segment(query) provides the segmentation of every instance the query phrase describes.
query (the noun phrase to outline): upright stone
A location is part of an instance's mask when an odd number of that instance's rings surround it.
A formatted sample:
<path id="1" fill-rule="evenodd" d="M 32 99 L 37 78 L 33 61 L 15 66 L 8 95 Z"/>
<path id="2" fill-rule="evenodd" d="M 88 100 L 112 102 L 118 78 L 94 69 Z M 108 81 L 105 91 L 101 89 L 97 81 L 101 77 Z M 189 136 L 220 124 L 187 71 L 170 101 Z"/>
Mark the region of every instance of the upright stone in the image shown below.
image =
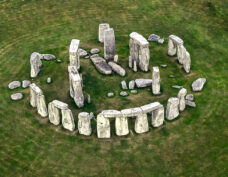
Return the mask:
<path id="1" fill-rule="evenodd" d="M 81 68 L 80 67 L 80 55 L 79 48 L 80 40 L 74 39 L 72 39 L 69 50 L 70 61 L 70 65 L 72 66 L 76 66 L 77 69 Z"/>
<path id="2" fill-rule="evenodd" d="M 182 111 L 184 110 L 186 105 L 185 104 L 185 97 L 187 94 L 187 90 L 184 88 L 183 88 L 179 91 L 178 95 L 179 103 L 179 110 Z"/>
<path id="3" fill-rule="evenodd" d="M 113 59 L 115 55 L 115 49 L 116 51 L 115 44 L 115 36 L 113 28 L 108 28 L 110 29 L 106 29 L 104 32 L 104 57 L 106 60 Z"/>
<path id="4" fill-rule="evenodd" d="M 64 128 L 70 131 L 74 131 L 75 127 L 75 125 L 73 115 L 71 110 L 69 109 L 63 109 L 61 110 L 62 116 L 62 124 Z"/>
<path id="5" fill-rule="evenodd" d="M 172 97 L 168 99 L 168 101 L 166 111 L 166 117 L 168 120 L 172 120 L 178 117 L 179 115 L 179 99 L 175 97 Z"/>
<path id="6" fill-rule="evenodd" d="M 50 102 L 48 105 L 49 119 L 50 122 L 55 125 L 59 125 L 60 123 L 60 112 L 58 108 L 56 107 L 55 106 L 53 102 Z"/>
<path id="7" fill-rule="evenodd" d="M 154 127 L 158 127 L 162 125 L 164 121 L 164 109 L 163 105 L 160 105 L 159 108 L 155 109 L 157 110 L 152 111 L 152 126 Z"/>
<path id="8" fill-rule="evenodd" d="M 129 68 L 133 68 L 133 63 L 132 58 L 133 57 L 129 56 Z"/>
<path id="9" fill-rule="evenodd" d="M 79 133 L 86 136 L 90 136 L 92 132 L 91 125 L 91 119 L 92 115 L 91 117 L 90 114 L 86 112 L 82 112 L 78 114 L 78 127 Z"/>
<path id="10" fill-rule="evenodd" d="M 188 74 L 190 72 L 191 64 L 191 60 L 189 52 L 186 51 L 185 54 L 185 56 L 183 60 L 183 65 L 184 69 Z"/>
<path id="11" fill-rule="evenodd" d="M 175 35 L 171 35 L 169 36 L 168 47 L 168 55 L 173 56 L 177 53 L 177 46 L 180 46 L 184 44 L 182 43 L 184 43 L 182 39 Z"/>
<path id="12" fill-rule="evenodd" d="M 33 83 L 31 84 L 30 85 L 30 104 L 32 107 L 36 107 L 37 106 L 36 93 L 34 89 L 35 89 L 36 85 Z"/>
<path id="13" fill-rule="evenodd" d="M 100 113 L 97 117 L 97 134 L 98 138 L 110 138 L 111 136 L 110 123 L 109 119 L 104 117 L 102 113 Z"/>
<path id="14" fill-rule="evenodd" d="M 152 91 L 154 95 L 156 95 L 160 94 L 160 74 L 159 67 L 153 67 L 152 80 Z"/>
<path id="15" fill-rule="evenodd" d="M 115 123 L 116 135 L 119 136 L 124 136 L 128 134 L 129 134 L 128 122 L 128 118 L 123 116 L 119 116 L 115 118 Z"/>
<path id="16" fill-rule="evenodd" d="M 134 59 L 133 64 L 134 65 L 133 70 L 135 72 L 137 72 L 137 63 Z"/>
<path id="17" fill-rule="evenodd" d="M 49 116 L 48 115 L 47 107 L 46 104 L 44 95 L 37 95 L 37 106 L 38 114 L 40 114 L 40 116 L 45 117 Z"/>
<path id="18" fill-rule="evenodd" d="M 98 34 L 99 38 L 99 42 L 103 43 L 104 41 L 104 31 L 110 28 L 110 25 L 106 23 L 101 23 L 103 24 L 99 24 L 99 30 Z"/>
<path id="19" fill-rule="evenodd" d="M 41 61 L 42 55 L 36 52 L 35 52 L 31 54 L 30 61 L 31 70 L 30 72 L 30 76 L 33 78 L 37 77 L 37 75 L 38 75 L 40 71 L 40 67 L 42 66 L 42 62 Z"/>
<path id="20" fill-rule="evenodd" d="M 143 114 L 138 114 L 140 115 L 136 116 L 135 125 L 135 132 L 141 134 L 139 133 L 144 133 L 149 131 L 149 125 L 147 117 L 147 114 L 141 113 Z"/>
<path id="21" fill-rule="evenodd" d="M 182 45 L 177 45 L 177 55 L 179 63 L 182 64 L 184 63 L 185 56 L 186 54 L 186 50 L 184 46 Z"/>

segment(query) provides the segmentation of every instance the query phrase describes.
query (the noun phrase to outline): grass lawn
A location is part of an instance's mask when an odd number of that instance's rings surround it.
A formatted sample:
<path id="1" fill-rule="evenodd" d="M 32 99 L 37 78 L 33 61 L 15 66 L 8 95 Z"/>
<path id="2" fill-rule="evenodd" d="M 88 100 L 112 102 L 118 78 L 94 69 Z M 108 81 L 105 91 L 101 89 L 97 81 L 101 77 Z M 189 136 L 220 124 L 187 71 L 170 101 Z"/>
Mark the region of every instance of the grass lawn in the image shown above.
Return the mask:
<path id="1" fill-rule="evenodd" d="M 146 176 L 151 177 L 176 176 L 222 177 L 228 176 L 228 53 L 228 0 L 222 0 L 171 0 L 104 0 L 67 0 L 0 0 L 0 7 L 0 167 L 0 176 L 110 176 L 131 177 Z M 33 80 L 44 92 L 47 102 L 57 99 L 68 103 L 74 115 L 77 125 L 77 113 L 84 111 L 92 112 L 96 115 L 104 109 L 121 109 L 139 106 L 156 101 L 161 102 L 165 107 L 169 97 L 177 96 L 178 90 L 170 87 L 174 85 L 183 85 L 191 93 L 191 83 L 199 77 L 205 77 L 207 82 L 202 92 L 194 93 L 197 108 L 188 107 L 176 121 L 166 121 L 162 127 L 156 129 L 151 127 L 149 133 L 138 135 L 133 131 L 134 120 L 129 120 L 132 133 L 125 137 L 116 137 L 114 130 L 114 120 L 111 121 L 112 129 L 112 138 L 108 140 L 99 140 L 96 136 L 96 123 L 92 121 L 93 134 L 89 137 L 80 136 L 78 132 L 70 133 L 62 128 L 53 126 L 45 119 L 40 118 L 35 110 L 29 104 L 29 89 L 20 88 L 13 90 L 8 89 L 9 81 L 30 79 L 30 56 L 33 51 L 54 54 L 62 63 L 44 61 L 39 76 Z M 117 53 L 119 57 L 119 63 L 127 70 L 127 75 L 123 78 L 117 75 L 105 76 L 98 73 L 89 59 L 81 59 L 81 67 L 80 71 L 83 75 L 84 92 L 91 95 L 92 103 L 81 109 L 77 108 L 69 95 L 69 87 L 67 67 L 69 63 L 68 49 L 71 39 L 75 38 L 81 40 L 80 47 L 88 51 L 92 48 L 97 47 L 103 51 L 103 44 L 98 43 L 98 24 L 108 22 L 115 31 Z M 135 30 L 147 38 L 152 32 L 166 39 L 164 44 L 150 43 L 150 69 L 148 73 L 139 72 L 135 73 L 128 68 L 129 44 L 129 34 Z M 121 90 L 120 83 L 123 79 L 127 81 L 138 78 L 151 78 L 151 67 L 166 63 L 168 68 L 160 68 L 161 78 L 162 96 L 153 96 L 150 89 L 139 89 L 137 94 L 122 98 L 118 95 Z M 175 58 L 167 56 L 167 39 L 170 34 L 176 34 L 184 40 L 185 45 L 191 56 L 192 61 L 191 74 L 186 74 Z M 11 101 L 10 94 L 21 91 L 24 95 L 24 99 L 19 101 Z M 117 95 L 113 98 L 109 98 L 105 95 L 112 90 Z M 52 76 L 53 83 L 47 85 L 46 78 Z M 172 74 L 176 78 L 168 78 Z"/>

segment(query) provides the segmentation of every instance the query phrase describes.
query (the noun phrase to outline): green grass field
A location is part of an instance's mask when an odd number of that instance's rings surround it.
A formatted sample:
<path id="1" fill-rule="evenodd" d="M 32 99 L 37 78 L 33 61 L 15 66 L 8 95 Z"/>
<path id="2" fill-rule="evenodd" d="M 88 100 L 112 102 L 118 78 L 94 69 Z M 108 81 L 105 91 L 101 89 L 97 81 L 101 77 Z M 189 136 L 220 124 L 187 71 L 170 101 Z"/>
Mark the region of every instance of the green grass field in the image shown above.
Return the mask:
<path id="1" fill-rule="evenodd" d="M 0 7 L 0 167 L 0 176 L 106 176 L 135 177 L 142 176 L 155 177 L 172 176 L 177 177 L 182 176 L 228 177 L 228 44 L 228 0 L 222 0 L 171 0 L 144 0 L 140 1 L 132 0 L 67 0 L 0 0 Z M 44 62 L 39 77 L 33 80 L 44 92 L 47 102 L 58 99 L 69 104 L 74 114 L 76 125 L 78 112 L 85 111 L 97 113 L 105 109 L 123 109 L 158 101 L 166 105 L 168 98 L 177 95 L 178 90 L 170 87 L 174 85 L 183 85 L 191 93 L 191 82 L 200 77 L 207 77 L 207 83 L 201 93 L 194 93 L 197 108 L 188 108 L 182 112 L 179 119 L 171 122 L 166 121 L 162 127 L 156 129 L 151 127 L 149 133 L 138 135 L 133 131 L 133 120 L 130 120 L 131 134 L 126 137 L 117 137 L 114 133 L 114 119 L 112 123 L 112 138 L 108 140 L 97 140 L 95 129 L 97 124 L 92 121 L 93 133 L 91 137 L 83 137 L 76 132 L 70 133 L 59 127 L 52 126 L 47 120 L 40 118 L 35 110 L 29 104 L 29 89 L 8 90 L 8 85 L 10 81 L 30 79 L 30 67 L 29 58 L 33 51 L 53 54 L 64 62 L 58 63 L 54 61 Z M 91 95 L 92 103 L 79 110 L 69 95 L 69 88 L 67 67 L 69 63 L 68 49 L 71 39 L 75 38 L 82 40 L 80 46 L 88 51 L 92 48 L 97 47 L 103 51 L 103 45 L 98 42 L 98 25 L 103 22 L 108 22 L 115 30 L 117 52 L 120 59 L 119 63 L 127 70 L 127 76 L 123 78 L 117 75 L 105 76 L 98 73 L 89 59 L 81 59 L 81 71 L 84 80 L 85 92 Z M 139 72 L 135 73 L 128 69 L 129 43 L 129 34 L 135 30 L 147 38 L 152 32 L 166 38 L 165 44 L 150 43 L 150 69 L 148 73 Z M 162 96 L 154 96 L 146 89 L 139 89 L 137 95 L 131 95 L 125 98 L 119 96 L 121 79 L 129 80 L 139 78 L 151 78 L 151 67 L 161 64 L 168 64 L 167 69 L 160 68 L 161 78 Z M 176 34 L 184 40 L 185 46 L 191 55 L 192 63 L 192 70 L 190 74 L 185 73 L 174 57 L 167 56 L 167 39 L 170 34 Z M 19 101 L 11 101 L 10 95 L 16 92 L 24 92 L 24 99 Z M 118 95 L 110 99 L 105 95 L 110 91 L 114 91 Z M 46 80 L 50 75 L 54 82 L 47 85 Z M 171 73 L 176 78 L 168 78 Z"/>

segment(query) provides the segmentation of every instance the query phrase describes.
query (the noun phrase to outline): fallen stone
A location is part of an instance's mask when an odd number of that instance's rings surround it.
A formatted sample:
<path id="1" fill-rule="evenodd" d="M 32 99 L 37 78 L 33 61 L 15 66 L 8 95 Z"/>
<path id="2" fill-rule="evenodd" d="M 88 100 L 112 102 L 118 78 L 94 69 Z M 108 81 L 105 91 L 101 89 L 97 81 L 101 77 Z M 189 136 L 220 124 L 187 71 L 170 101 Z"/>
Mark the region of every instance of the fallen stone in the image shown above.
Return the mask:
<path id="1" fill-rule="evenodd" d="M 22 83 L 22 88 L 26 88 L 30 86 L 29 85 L 32 83 L 28 80 L 23 80 Z"/>
<path id="2" fill-rule="evenodd" d="M 194 95 L 193 94 L 189 94 L 187 95 L 186 96 L 186 100 L 193 101 L 194 99 Z"/>
<path id="3" fill-rule="evenodd" d="M 166 68 L 168 66 L 166 64 L 162 64 L 160 65 L 162 68 Z"/>
<path id="4" fill-rule="evenodd" d="M 41 53 L 42 57 L 41 59 L 48 60 L 48 61 L 56 58 L 55 55 L 49 54 L 42 54 Z"/>
<path id="5" fill-rule="evenodd" d="M 126 81 L 124 80 L 122 81 L 121 82 L 122 89 L 127 90 L 128 89 L 127 86 Z"/>
<path id="6" fill-rule="evenodd" d="M 131 90 L 130 92 L 133 94 L 137 94 L 137 90 Z"/>
<path id="7" fill-rule="evenodd" d="M 179 103 L 179 110 L 182 111 L 185 109 L 185 104 L 186 106 L 185 101 L 185 97 L 187 93 L 187 90 L 184 88 L 183 88 L 179 91 L 178 95 Z"/>
<path id="8" fill-rule="evenodd" d="M 169 75 L 169 78 L 175 78 L 175 76 L 173 75 Z"/>
<path id="9" fill-rule="evenodd" d="M 21 93 L 16 93 L 11 95 L 11 99 L 16 101 L 17 100 L 21 100 L 23 98 L 23 94 Z"/>
<path id="10" fill-rule="evenodd" d="M 90 58 L 93 63 L 99 72 L 103 74 L 108 75 L 112 74 L 112 69 L 103 58 L 95 54 L 96 55 L 92 55 Z"/>
<path id="11" fill-rule="evenodd" d="M 112 92 L 111 92 L 106 95 L 109 97 L 114 97 L 114 93 Z"/>
<path id="12" fill-rule="evenodd" d="M 88 54 L 86 50 L 79 48 L 79 54 L 81 58 L 86 57 Z"/>
<path id="13" fill-rule="evenodd" d="M 96 48 L 94 48 L 90 50 L 90 53 L 93 54 L 98 54 L 100 51 L 100 49 Z"/>
<path id="14" fill-rule="evenodd" d="M 135 81 L 133 80 L 132 79 L 129 83 L 129 89 L 134 89 L 135 85 Z"/>
<path id="15" fill-rule="evenodd" d="M 110 61 L 109 63 L 108 61 L 108 65 L 112 68 L 112 70 L 118 74 L 123 77 L 124 75 L 125 77 L 126 72 L 122 67 L 114 62 Z"/>
<path id="16" fill-rule="evenodd" d="M 11 81 L 13 82 L 9 83 L 8 88 L 12 90 L 13 89 L 15 89 L 21 86 L 21 82 L 19 81 Z"/>
<path id="17" fill-rule="evenodd" d="M 142 88 L 147 87 L 152 85 L 152 79 L 136 79 L 135 81 L 136 85 L 138 88 Z"/>
<path id="18" fill-rule="evenodd" d="M 161 38 L 159 36 L 155 34 L 151 34 L 148 38 L 148 41 L 157 41 Z"/>
<path id="19" fill-rule="evenodd" d="M 175 97 L 172 97 L 168 99 L 168 101 L 166 111 L 166 117 L 168 120 L 172 120 L 178 117 L 179 115 L 179 99 Z"/>
<path id="20" fill-rule="evenodd" d="M 86 58 L 84 59 L 89 59 L 91 57 L 88 55 L 84 57 Z"/>
<path id="21" fill-rule="evenodd" d="M 183 86 L 173 85 L 172 88 L 179 89 L 183 88 Z"/>
<path id="22" fill-rule="evenodd" d="M 196 103 L 192 101 L 189 100 L 185 100 L 185 104 L 191 107 L 196 107 Z"/>
<path id="23" fill-rule="evenodd" d="M 194 92 L 201 91 L 203 89 L 204 85 L 206 82 L 206 78 L 199 78 L 193 82 L 192 85 L 192 89 Z"/>
<path id="24" fill-rule="evenodd" d="M 52 81 L 51 77 L 48 77 L 47 79 L 47 83 L 50 84 Z"/>
<path id="25" fill-rule="evenodd" d="M 165 40 L 164 39 L 163 37 L 162 39 L 158 39 L 158 43 L 161 44 L 163 44 Z"/>
<path id="26" fill-rule="evenodd" d="M 61 63 L 63 61 L 59 59 L 55 60 L 58 62 L 56 63 Z"/>
<path id="27" fill-rule="evenodd" d="M 124 91 L 121 91 L 120 94 L 120 96 L 128 96 L 128 93 Z"/>

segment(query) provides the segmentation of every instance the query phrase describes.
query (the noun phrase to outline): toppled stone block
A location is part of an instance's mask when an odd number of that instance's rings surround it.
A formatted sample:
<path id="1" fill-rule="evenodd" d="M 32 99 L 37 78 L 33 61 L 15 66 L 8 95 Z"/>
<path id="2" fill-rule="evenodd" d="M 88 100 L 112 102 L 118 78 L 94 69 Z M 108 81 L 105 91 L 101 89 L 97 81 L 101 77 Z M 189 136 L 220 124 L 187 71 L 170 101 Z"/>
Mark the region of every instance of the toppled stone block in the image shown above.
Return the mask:
<path id="1" fill-rule="evenodd" d="M 15 89 L 21 86 L 21 82 L 19 81 L 13 81 L 9 83 L 8 88 L 12 90 L 13 89 Z"/>
<path id="2" fill-rule="evenodd" d="M 90 57 L 91 60 L 95 66 L 98 71 L 103 74 L 108 75 L 112 74 L 112 69 L 102 57 L 95 55 L 94 55 Z"/>
<path id="3" fill-rule="evenodd" d="M 152 85 L 152 79 L 147 79 L 139 78 L 141 79 L 136 79 L 135 81 L 136 85 L 138 88 L 142 88 L 147 87 Z"/>
<path id="4" fill-rule="evenodd" d="M 107 65 L 111 66 L 112 70 L 118 74 L 123 77 L 124 75 L 125 77 L 126 72 L 122 67 L 114 62 L 111 61 L 107 63 L 109 64 Z"/>
<path id="5" fill-rule="evenodd" d="M 26 88 L 30 86 L 29 85 L 32 83 L 28 80 L 23 80 L 22 83 L 22 88 Z"/>
<path id="6" fill-rule="evenodd" d="M 190 106 L 191 107 L 196 107 L 196 103 L 192 101 L 188 100 L 185 100 L 186 105 Z"/>
<path id="7" fill-rule="evenodd" d="M 206 83 L 206 78 L 199 78 L 193 82 L 192 85 L 192 89 L 194 92 L 201 91 L 202 91 L 203 88 L 205 83 Z"/>
<path id="8" fill-rule="evenodd" d="M 23 94 L 21 93 L 16 93 L 11 95 L 11 99 L 16 101 L 17 100 L 21 100 L 23 98 Z"/>

